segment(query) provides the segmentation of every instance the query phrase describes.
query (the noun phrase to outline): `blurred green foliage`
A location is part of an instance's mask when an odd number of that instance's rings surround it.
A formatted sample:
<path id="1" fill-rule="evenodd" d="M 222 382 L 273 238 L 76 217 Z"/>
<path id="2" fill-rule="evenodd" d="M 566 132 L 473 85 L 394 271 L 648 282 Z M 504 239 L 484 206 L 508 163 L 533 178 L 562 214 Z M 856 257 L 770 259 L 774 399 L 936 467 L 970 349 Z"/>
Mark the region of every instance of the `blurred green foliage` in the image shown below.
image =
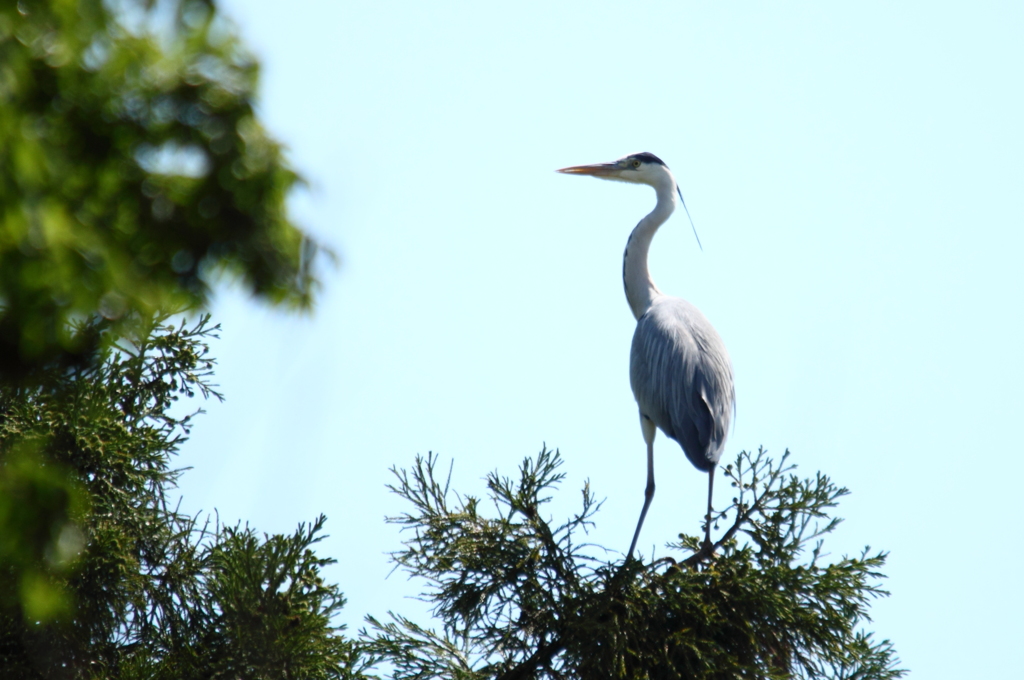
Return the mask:
<path id="1" fill-rule="evenodd" d="M 213 365 L 206 342 L 215 331 L 205 317 L 190 325 L 170 326 L 159 316 L 156 322 L 136 322 L 105 349 L 99 362 L 73 369 L 51 368 L 34 387 L 0 385 L 0 674 L 4 678 L 346 678 L 357 674 L 359 651 L 330 622 L 345 601 L 337 586 L 326 583 L 319 572 L 334 560 L 317 557 L 312 549 L 321 536 L 324 517 L 290 535 L 260 536 L 248 527 L 205 526 L 177 511 L 171 496 L 179 472 L 170 467 L 171 457 L 185 439 L 194 415 L 176 403 L 182 396 L 219 396 L 209 383 Z"/>
<path id="2" fill-rule="evenodd" d="M 210 282 L 223 273 L 236 279 L 255 295 L 272 302 L 308 307 L 315 282 L 311 267 L 317 248 L 286 218 L 285 197 L 298 179 L 283 160 L 280 146 L 268 137 L 252 111 L 258 71 L 210 0 L 48 0 L 0 0 L 0 375 L 18 376 L 50 361 L 87 362 L 101 337 L 95 323 L 76 323 L 97 318 L 114 327 L 133 314 L 202 306 L 208 299 Z"/>
<path id="3" fill-rule="evenodd" d="M 904 675 L 891 643 L 864 631 L 871 599 L 886 594 L 878 585 L 886 555 L 878 552 L 826 561 L 822 542 L 840 521 L 830 513 L 846 491 L 823 475 L 800 479 L 785 458 L 776 463 L 765 452 L 741 453 L 725 473 L 736 493 L 729 508 L 714 517 L 717 524 L 733 520 L 714 544 L 705 547 L 697 536 L 680 535 L 681 559 L 664 558 L 651 562 L 609 559 L 607 550 L 585 541 L 598 507 L 588 486 L 583 491 L 581 511 L 556 526 L 543 517 L 543 507 L 562 478 L 558 453 L 546 450 L 522 464 L 517 479 L 489 474 L 487 501 L 455 492 L 437 469 L 437 456 L 419 457 L 411 470 L 397 470 L 393 490 L 411 504 L 410 512 L 392 519 L 412 534 L 393 559 L 413 576 L 425 580 L 424 598 L 433 604 L 442 630 L 428 629 L 394 613 L 388 622 L 369 617 L 368 651 L 394 667 L 393 678 L 501 679 L 610 678 L 637 679 L 829 678 L 837 680 L 890 680 Z"/>
<path id="4" fill-rule="evenodd" d="M 83 539 L 79 526 L 85 517 L 88 497 L 65 469 L 42 456 L 39 451 L 47 439 L 36 434 L 28 438 L 20 438 L 18 430 L 25 424 L 5 418 L 0 423 L 0 528 L 0 572 L 4 577 L 0 582 L 0 609 L 14 609 L 20 604 L 27 620 L 49 620 L 65 618 L 72 614 L 74 595 L 65 590 L 63 577 L 77 558 Z"/>

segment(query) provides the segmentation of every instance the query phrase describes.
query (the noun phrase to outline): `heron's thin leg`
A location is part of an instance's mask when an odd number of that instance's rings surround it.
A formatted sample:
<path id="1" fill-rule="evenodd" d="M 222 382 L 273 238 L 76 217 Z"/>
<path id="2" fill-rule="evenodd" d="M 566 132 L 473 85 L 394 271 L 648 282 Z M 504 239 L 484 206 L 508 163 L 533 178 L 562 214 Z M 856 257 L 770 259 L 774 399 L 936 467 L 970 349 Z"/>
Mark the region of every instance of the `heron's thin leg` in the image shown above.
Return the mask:
<path id="1" fill-rule="evenodd" d="M 645 500 L 632 541 L 629 551 L 627 555 L 627 560 L 632 556 L 640 534 L 642 526 L 655 492 L 655 486 L 653 466 L 653 440 L 647 444 L 647 483 L 645 491 Z"/>
<path id="2" fill-rule="evenodd" d="M 713 466 L 709 473 L 709 483 L 708 500 L 706 521 L 705 544 L 709 546 L 711 545 L 710 533 L 711 527 L 712 505 L 712 498 L 713 484 L 715 468 Z"/>

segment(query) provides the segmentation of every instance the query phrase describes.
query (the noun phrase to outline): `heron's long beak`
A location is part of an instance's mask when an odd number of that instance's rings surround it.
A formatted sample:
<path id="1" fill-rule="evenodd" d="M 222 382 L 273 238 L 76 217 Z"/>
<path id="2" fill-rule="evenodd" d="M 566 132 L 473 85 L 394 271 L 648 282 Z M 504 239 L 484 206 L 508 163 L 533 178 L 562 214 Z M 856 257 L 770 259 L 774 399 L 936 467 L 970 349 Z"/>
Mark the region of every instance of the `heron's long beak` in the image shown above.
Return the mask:
<path id="1" fill-rule="evenodd" d="M 574 166 L 558 169 L 557 172 L 567 174 L 575 174 L 588 175 L 600 177 L 612 177 L 617 175 L 621 170 L 620 166 L 616 163 L 601 163 L 586 165 Z"/>

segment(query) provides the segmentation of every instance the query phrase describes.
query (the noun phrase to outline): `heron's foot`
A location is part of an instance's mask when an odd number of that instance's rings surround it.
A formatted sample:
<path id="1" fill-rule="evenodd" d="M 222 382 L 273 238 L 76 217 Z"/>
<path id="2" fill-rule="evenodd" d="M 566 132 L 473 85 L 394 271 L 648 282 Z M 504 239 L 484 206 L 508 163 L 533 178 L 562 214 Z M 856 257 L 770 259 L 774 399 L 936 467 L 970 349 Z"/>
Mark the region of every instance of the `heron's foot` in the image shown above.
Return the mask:
<path id="1" fill-rule="evenodd" d="M 706 536 L 697 553 L 690 558 L 695 562 L 700 563 L 710 558 L 714 555 L 716 548 L 715 544 L 711 540 L 710 536 Z"/>
<path id="2" fill-rule="evenodd" d="M 705 529 L 705 536 L 704 540 L 701 544 L 701 552 L 712 551 L 714 544 L 711 538 L 710 531 L 710 522 Z"/>

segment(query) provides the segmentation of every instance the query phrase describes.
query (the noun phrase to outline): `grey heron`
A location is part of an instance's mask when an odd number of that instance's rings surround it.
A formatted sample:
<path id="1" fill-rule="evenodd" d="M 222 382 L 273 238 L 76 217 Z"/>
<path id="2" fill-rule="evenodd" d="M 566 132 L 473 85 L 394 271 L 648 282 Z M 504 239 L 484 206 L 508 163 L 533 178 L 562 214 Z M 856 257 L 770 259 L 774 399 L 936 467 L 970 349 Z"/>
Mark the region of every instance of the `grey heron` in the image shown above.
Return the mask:
<path id="1" fill-rule="evenodd" d="M 630 382 L 639 410 L 641 428 L 647 448 L 647 480 L 644 503 L 627 557 L 631 557 L 655 492 L 653 446 L 657 429 L 680 444 L 686 456 L 697 469 L 708 473 L 708 505 L 705 530 L 705 546 L 711 546 L 710 536 L 714 471 L 722 453 L 735 406 L 735 396 L 731 363 L 723 341 L 706 317 L 692 304 L 682 299 L 665 295 L 657 288 L 649 274 L 647 261 L 650 244 L 658 228 L 670 217 L 683 196 L 671 171 L 658 157 L 646 152 L 629 155 L 610 163 L 565 167 L 557 172 L 649 185 L 655 189 L 657 201 L 654 209 L 637 224 L 628 239 L 624 255 L 623 280 L 627 301 L 637 322 L 630 353 Z"/>

